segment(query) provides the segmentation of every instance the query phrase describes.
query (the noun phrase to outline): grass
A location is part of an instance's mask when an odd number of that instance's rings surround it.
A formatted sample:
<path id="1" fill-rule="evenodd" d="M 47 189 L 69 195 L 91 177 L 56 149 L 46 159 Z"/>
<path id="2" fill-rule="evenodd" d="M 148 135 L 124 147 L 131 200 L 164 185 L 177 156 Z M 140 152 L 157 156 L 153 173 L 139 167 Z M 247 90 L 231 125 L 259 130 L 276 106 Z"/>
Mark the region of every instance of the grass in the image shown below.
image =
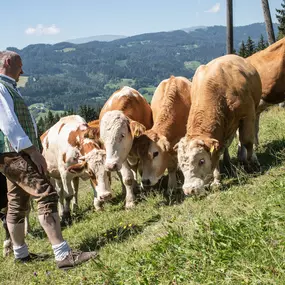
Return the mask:
<path id="1" fill-rule="evenodd" d="M 120 89 L 121 88 L 124 86 L 129 86 L 131 87 L 135 82 L 135 80 L 126 78 L 121 79 L 116 81 L 111 81 L 104 86 L 104 88 Z"/>
<path id="2" fill-rule="evenodd" d="M 203 199 L 187 198 L 181 203 L 167 204 L 163 195 L 159 191 L 142 196 L 135 209 L 126 211 L 123 207 L 120 186 L 117 181 L 112 182 L 116 198 L 106 205 L 104 212 L 95 212 L 92 208 L 92 194 L 88 183 L 81 183 L 79 202 L 80 206 L 79 213 L 75 215 L 73 225 L 64 229 L 63 234 L 73 248 L 84 250 L 98 250 L 101 257 L 67 272 L 57 270 L 53 260 L 51 248 L 36 218 L 35 213 L 32 213 L 32 235 L 26 239 L 31 252 L 40 253 L 48 253 L 51 257 L 45 261 L 23 265 L 15 265 L 12 257 L 5 258 L 0 257 L 0 276 L 1 284 L 144 284 L 281 284 L 285 284 L 285 161 L 285 147 L 284 132 L 285 110 L 276 107 L 262 114 L 260 136 L 261 145 L 257 152 L 262 165 L 262 172 L 258 175 L 248 175 L 239 170 L 237 178 L 225 178 L 223 191 L 213 192 Z M 4 240 L 4 232 L 0 231 L 0 241 Z M 231 154 L 235 153 L 235 143 L 231 148 Z"/>
<path id="3" fill-rule="evenodd" d="M 29 109 L 33 115 L 37 122 L 41 117 L 44 117 L 48 115 L 49 109 L 45 107 L 45 104 L 41 103 L 36 103 L 29 106 Z M 63 113 L 65 111 L 60 111 L 50 110 L 53 114 L 54 115 L 58 113 L 59 114 Z"/>
<path id="4" fill-rule="evenodd" d="M 190 69 L 195 71 L 201 64 L 199 61 L 186 61 L 185 63 L 184 61 L 184 66 L 186 69 Z"/>
<path id="5" fill-rule="evenodd" d="M 20 76 L 19 79 L 18 83 L 17 81 L 17 86 L 18 88 L 23 87 L 23 89 L 28 81 L 29 76 L 28 78 L 28 76 Z"/>

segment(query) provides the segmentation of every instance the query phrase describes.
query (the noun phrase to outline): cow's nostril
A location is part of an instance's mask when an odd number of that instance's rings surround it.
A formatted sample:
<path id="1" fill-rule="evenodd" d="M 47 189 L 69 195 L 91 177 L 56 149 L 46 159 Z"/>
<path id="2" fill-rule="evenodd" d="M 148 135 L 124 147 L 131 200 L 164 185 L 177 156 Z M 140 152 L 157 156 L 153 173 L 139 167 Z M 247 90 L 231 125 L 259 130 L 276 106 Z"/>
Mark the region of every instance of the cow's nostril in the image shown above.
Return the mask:
<path id="1" fill-rule="evenodd" d="M 144 186 L 150 186 L 151 184 L 150 180 L 149 179 L 146 179 L 142 180 L 143 187 Z"/>

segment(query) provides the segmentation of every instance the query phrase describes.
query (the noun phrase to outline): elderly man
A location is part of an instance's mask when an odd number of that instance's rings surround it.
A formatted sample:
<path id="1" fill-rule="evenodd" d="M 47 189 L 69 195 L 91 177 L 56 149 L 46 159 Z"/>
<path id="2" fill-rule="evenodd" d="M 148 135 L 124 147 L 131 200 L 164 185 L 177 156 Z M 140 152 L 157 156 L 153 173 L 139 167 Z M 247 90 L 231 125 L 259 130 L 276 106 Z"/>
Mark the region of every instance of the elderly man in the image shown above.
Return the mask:
<path id="1" fill-rule="evenodd" d="M 0 52 L 0 171 L 7 177 L 8 197 L 7 225 L 12 239 L 14 255 L 16 260 L 24 262 L 32 260 L 34 255 L 29 254 L 24 235 L 24 220 L 27 209 L 30 195 L 38 202 L 38 218 L 52 246 L 57 266 L 63 269 L 70 268 L 97 256 L 95 252 L 73 252 L 70 248 L 67 242 L 63 239 L 60 225 L 60 221 L 57 209 L 58 196 L 55 190 L 45 175 L 47 168 L 45 160 L 39 151 L 35 125 L 27 107 L 16 85 L 20 75 L 23 74 L 21 57 L 16 53 L 9 51 Z"/>

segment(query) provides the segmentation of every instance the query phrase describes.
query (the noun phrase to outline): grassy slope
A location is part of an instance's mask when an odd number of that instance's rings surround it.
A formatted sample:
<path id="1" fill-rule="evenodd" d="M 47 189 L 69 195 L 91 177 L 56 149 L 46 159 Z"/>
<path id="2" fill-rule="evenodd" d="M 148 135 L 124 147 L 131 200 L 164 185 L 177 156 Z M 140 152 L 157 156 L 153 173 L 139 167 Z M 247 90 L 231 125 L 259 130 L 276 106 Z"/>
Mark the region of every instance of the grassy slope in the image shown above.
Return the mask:
<path id="1" fill-rule="evenodd" d="M 263 166 L 264 174 L 250 177 L 240 172 L 237 179 L 224 179 L 224 191 L 212 193 L 203 199 L 188 198 L 181 204 L 171 206 L 165 205 L 163 196 L 159 194 L 144 197 L 134 210 L 125 211 L 121 201 L 118 181 L 114 183 L 117 195 L 112 204 L 106 205 L 104 212 L 97 213 L 91 209 L 92 195 L 88 184 L 82 184 L 80 196 L 80 211 L 73 225 L 64 230 L 64 236 L 74 248 L 85 249 L 99 249 L 100 258 L 67 272 L 57 271 L 52 257 L 45 261 L 26 265 L 15 265 L 12 256 L 6 259 L 0 258 L 0 284 L 150 284 L 285 284 L 285 251 L 285 181 L 284 177 L 285 163 L 285 148 L 284 133 L 285 111 L 277 107 L 262 115 L 261 124 L 261 146 L 257 154 Z M 51 248 L 41 229 L 33 213 L 32 223 L 34 236 L 27 239 L 31 252 L 52 254 Z M 4 238 L 3 231 L 1 231 L 1 242 Z"/>

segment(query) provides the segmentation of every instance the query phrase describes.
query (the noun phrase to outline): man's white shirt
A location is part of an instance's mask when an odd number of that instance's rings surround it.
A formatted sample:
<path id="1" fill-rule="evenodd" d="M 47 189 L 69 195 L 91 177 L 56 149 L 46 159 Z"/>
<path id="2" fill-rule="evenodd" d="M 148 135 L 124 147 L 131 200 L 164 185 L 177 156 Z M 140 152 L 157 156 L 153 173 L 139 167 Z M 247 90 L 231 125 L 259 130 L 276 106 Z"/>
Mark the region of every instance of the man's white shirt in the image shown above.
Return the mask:
<path id="1" fill-rule="evenodd" d="M 20 152 L 20 151 L 29 147 L 33 145 L 29 138 L 21 126 L 15 113 L 13 100 L 8 90 L 4 85 L 0 83 L 0 129 L 7 137 L 11 145 L 16 152 Z M 34 126 L 37 137 L 37 129 L 35 120 L 30 113 Z M 5 75 L 1 74 L 1 77 L 5 77 L 15 82 L 15 80 Z M 18 89 L 17 88 L 18 95 L 22 96 Z M 7 82 L 13 89 L 13 85 Z"/>

